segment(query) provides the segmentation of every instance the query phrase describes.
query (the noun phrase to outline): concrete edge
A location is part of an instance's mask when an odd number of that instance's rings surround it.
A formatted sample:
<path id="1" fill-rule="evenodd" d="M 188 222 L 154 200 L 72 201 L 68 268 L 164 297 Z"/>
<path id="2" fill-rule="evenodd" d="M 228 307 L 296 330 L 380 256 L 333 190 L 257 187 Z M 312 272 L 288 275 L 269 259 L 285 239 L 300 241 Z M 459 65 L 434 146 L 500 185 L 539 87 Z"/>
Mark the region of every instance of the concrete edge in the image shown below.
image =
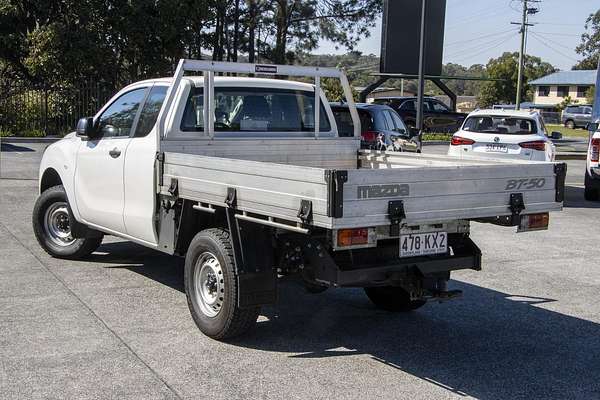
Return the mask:
<path id="1" fill-rule="evenodd" d="M 587 152 L 557 152 L 555 158 L 557 160 L 586 160 L 587 158 Z"/>

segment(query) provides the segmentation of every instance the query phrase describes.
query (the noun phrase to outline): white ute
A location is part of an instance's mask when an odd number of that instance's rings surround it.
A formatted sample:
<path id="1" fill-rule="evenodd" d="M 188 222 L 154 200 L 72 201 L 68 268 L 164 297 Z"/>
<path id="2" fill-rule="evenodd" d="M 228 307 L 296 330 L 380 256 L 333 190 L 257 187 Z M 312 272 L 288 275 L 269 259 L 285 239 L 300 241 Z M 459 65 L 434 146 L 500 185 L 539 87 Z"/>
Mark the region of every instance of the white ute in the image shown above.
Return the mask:
<path id="1" fill-rule="evenodd" d="M 460 294 L 445 287 L 453 269 L 481 269 L 481 253 L 469 236 L 470 220 L 517 227 L 519 231 L 547 229 L 550 211 L 562 210 L 566 166 L 560 163 L 479 159 L 461 160 L 446 156 L 360 150 L 360 123 L 345 74 L 338 69 L 181 60 L 173 78 L 141 81 L 122 89 L 93 117 L 80 119 L 76 131 L 46 149 L 40 167 L 40 193 L 33 212 L 34 232 L 41 246 L 53 257 L 80 258 L 92 253 L 101 243 L 103 235 L 114 235 L 166 253 L 185 257 L 185 288 L 191 315 L 202 332 L 218 340 L 241 334 L 255 324 L 261 305 L 276 302 L 278 276 L 296 274 L 311 293 L 334 287 L 362 287 L 376 306 L 393 312 L 417 309 L 430 299 L 450 299 Z M 354 137 L 340 137 L 328 102 L 320 88 L 322 78 L 340 79 L 354 123 Z M 214 73 L 281 76 L 310 76 L 315 84 L 263 78 L 214 77 Z M 184 76 L 187 71 L 201 72 L 203 76 Z"/>
<path id="2" fill-rule="evenodd" d="M 599 121 L 589 124 L 588 127 L 590 130 L 590 137 L 588 145 L 588 150 L 586 166 L 585 183 L 585 190 L 584 195 L 586 200 L 591 201 L 600 201 L 600 125 Z"/>

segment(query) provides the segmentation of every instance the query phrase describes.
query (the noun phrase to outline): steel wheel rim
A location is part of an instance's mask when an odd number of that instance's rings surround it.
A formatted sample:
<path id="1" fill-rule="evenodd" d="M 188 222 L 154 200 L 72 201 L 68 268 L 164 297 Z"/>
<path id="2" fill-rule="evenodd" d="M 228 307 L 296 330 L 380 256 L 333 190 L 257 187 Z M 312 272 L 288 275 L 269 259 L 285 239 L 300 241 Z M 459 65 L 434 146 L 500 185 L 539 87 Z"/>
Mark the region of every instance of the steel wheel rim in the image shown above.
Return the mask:
<path id="1" fill-rule="evenodd" d="M 194 272 L 195 292 L 196 301 L 202 312 L 206 316 L 212 318 L 218 315 L 223 305 L 224 297 L 224 278 L 221 266 L 216 256 L 208 251 L 201 254 L 196 263 L 196 267 Z"/>
<path id="2" fill-rule="evenodd" d="M 55 202 L 46 209 L 44 216 L 44 229 L 49 239 L 55 244 L 62 247 L 68 246 L 74 243 L 75 241 L 71 234 L 69 213 L 68 210 L 68 206 L 66 202 Z"/>

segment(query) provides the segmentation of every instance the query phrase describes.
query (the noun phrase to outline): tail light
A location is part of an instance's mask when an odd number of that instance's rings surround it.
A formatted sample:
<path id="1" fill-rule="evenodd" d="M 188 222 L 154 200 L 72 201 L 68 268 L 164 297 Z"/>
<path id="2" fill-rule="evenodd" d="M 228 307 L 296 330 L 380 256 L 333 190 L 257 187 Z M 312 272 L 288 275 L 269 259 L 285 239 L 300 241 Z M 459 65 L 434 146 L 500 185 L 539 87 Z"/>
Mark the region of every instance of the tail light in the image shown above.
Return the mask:
<path id="1" fill-rule="evenodd" d="M 544 141 L 532 141 L 528 142 L 518 143 L 521 148 L 531 149 L 541 151 L 545 151 L 546 147 L 546 142 Z"/>
<path id="2" fill-rule="evenodd" d="M 598 162 L 600 158 L 600 138 L 593 138 L 591 141 L 591 157 L 590 161 L 593 162 Z"/>
<path id="3" fill-rule="evenodd" d="M 362 135 L 362 139 L 365 141 L 371 142 L 376 141 L 379 134 L 379 132 L 375 131 L 366 131 L 361 134 Z"/>
<path id="4" fill-rule="evenodd" d="M 475 141 L 470 139 L 465 138 L 458 136 L 453 136 L 451 140 L 451 145 L 455 146 L 458 145 L 471 145 L 475 143 Z"/>
<path id="5" fill-rule="evenodd" d="M 375 232 L 374 228 L 355 228 L 353 229 L 341 229 L 337 231 L 337 247 L 346 247 L 359 246 L 363 247 L 366 245 L 375 245 Z"/>
<path id="6" fill-rule="evenodd" d="M 544 230 L 548 229 L 549 221 L 549 213 L 540 213 L 538 214 L 522 215 L 518 229 L 518 232 L 523 232 L 540 230 Z"/>

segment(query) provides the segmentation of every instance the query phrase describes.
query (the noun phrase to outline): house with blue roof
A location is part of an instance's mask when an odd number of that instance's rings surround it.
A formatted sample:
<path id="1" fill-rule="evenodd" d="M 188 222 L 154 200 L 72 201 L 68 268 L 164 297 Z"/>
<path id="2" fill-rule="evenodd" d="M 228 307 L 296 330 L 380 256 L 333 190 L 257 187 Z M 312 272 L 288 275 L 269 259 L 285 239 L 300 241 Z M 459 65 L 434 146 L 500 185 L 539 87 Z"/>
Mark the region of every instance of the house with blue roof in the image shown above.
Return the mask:
<path id="1" fill-rule="evenodd" d="M 529 82 L 529 85 L 534 86 L 534 98 L 533 103 L 537 105 L 556 105 L 562 102 L 566 97 L 570 97 L 573 103 L 586 104 L 586 93 L 591 87 L 595 86 L 596 80 L 596 70 L 574 70 L 572 71 L 559 71 Z"/>

